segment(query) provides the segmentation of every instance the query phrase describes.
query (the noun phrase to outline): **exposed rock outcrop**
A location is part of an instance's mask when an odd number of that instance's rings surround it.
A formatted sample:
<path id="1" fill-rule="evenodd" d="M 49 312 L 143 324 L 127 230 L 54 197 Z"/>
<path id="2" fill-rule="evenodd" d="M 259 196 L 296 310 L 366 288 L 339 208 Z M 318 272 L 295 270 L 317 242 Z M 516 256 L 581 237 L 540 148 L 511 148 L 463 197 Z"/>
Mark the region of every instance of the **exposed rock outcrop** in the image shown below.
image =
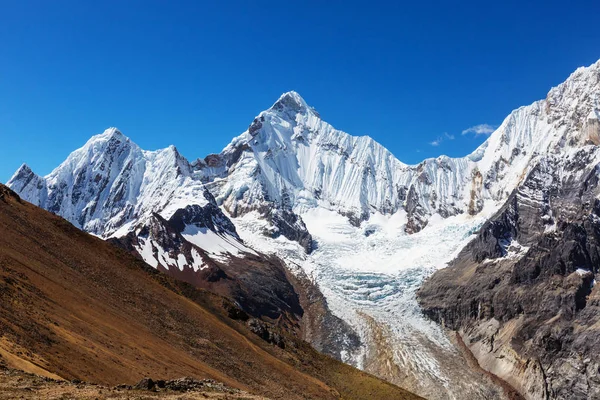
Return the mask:
<path id="1" fill-rule="evenodd" d="M 600 396 L 600 362 L 596 356 L 600 350 L 600 293 L 595 279 L 600 267 L 600 208 L 598 178 L 599 150 L 595 147 L 585 147 L 562 158 L 560 164 L 554 155 L 543 159 L 532 169 L 520 188 L 514 192 L 496 215 L 482 227 L 477 237 L 467 245 L 449 267 L 434 274 L 419 291 L 419 298 L 425 314 L 447 327 L 459 331 L 482 366 L 510 383 L 529 399 L 594 399 Z"/>

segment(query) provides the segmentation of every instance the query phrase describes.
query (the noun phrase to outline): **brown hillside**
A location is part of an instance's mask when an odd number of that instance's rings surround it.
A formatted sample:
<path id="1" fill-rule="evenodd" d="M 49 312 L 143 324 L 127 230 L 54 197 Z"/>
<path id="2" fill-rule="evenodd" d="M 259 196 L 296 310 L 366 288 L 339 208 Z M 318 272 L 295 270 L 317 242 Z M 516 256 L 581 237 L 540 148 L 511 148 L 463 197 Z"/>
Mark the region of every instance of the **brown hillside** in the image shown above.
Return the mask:
<path id="1" fill-rule="evenodd" d="M 138 382 L 144 376 L 166 379 L 188 376 L 200 379 L 214 379 L 232 387 L 272 398 L 299 399 L 358 398 L 371 399 L 412 399 L 417 397 L 396 387 L 318 353 L 305 343 L 285 335 L 280 347 L 267 343 L 251 332 L 244 321 L 228 319 L 232 305 L 225 299 L 174 280 L 156 271 L 123 250 L 79 230 L 63 219 L 23 201 L 9 189 L 0 185 L 0 336 L 0 356 L 8 366 L 55 378 L 76 379 L 107 385 Z"/>

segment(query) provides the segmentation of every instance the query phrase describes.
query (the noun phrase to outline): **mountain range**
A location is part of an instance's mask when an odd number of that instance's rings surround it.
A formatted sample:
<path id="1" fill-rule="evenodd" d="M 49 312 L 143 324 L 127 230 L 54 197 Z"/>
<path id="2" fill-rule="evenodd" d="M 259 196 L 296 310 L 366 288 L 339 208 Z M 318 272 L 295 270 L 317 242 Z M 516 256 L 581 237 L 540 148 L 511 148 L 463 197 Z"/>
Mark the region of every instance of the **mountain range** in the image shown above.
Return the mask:
<path id="1" fill-rule="evenodd" d="M 576 70 L 565 82 L 550 90 L 546 98 L 513 111 L 480 147 L 464 158 L 436 157 L 411 166 L 403 163 L 370 137 L 349 135 L 332 127 L 296 92 L 285 93 L 268 109 L 260 113 L 222 152 L 189 161 L 173 147 L 155 151 L 144 151 L 114 127 L 93 137 L 47 176 L 38 176 L 24 164 L 6 184 L 23 199 L 60 216 L 78 228 L 120 246 L 149 265 L 180 280 L 230 298 L 245 313 L 268 321 L 307 340 L 318 350 L 428 398 L 506 398 L 508 383 L 526 399 L 588 399 L 600 395 L 597 329 L 599 318 L 596 281 L 600 257 L 597 247 L 599 213 L 597 181 L 600 152 L 600 61 L 588 67 Z M 448 328 L 460 335 L 448 335 Z"/>

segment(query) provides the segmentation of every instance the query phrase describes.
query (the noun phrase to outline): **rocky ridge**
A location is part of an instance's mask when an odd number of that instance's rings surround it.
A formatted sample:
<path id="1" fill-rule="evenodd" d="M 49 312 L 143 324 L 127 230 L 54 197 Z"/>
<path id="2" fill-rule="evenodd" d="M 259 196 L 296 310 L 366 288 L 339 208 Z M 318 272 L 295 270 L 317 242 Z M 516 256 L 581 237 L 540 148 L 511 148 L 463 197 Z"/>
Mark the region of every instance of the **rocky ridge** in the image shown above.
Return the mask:
<path id="1" fill-rule="evenodd" d="M 600 349 L 598 325 L 600 318 L 600 293 L 595 283 L 600 264 L 600 192 L 599 184 L 600 151 L 594 146 L 586 146 L 565 156 L 546 156 L 535 165 L 523 183 L 509 198 L 505 205 L 483 226 L 475 239 L 465 247 L 448 268 L 439 271 L 427 280 L 418 293 L 425 314 L 448 328 L 459 331 L 483 367 L 509 382 L 528 399 L 592 399 L 600 396 L 599 364 L 594 356 Z"/>

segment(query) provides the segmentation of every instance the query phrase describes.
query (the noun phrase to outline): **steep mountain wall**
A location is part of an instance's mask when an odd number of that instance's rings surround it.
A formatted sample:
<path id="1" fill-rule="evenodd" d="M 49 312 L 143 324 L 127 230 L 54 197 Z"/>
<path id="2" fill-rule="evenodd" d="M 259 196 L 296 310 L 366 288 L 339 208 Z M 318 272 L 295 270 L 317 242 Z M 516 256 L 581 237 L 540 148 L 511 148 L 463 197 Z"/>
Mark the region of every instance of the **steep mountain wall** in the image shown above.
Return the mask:
<path id="1" fill-rule="evenodd" d="M 459 331 L 482 366 L 510 383 L 529 399 L 591 399 L 600 397 L 599 361 L 597 355 L 600 348 L 600 292 L 595 282 L 600 266 L 600 189 L 599 185 L 600 151 L 593 145 L 560 157 L 550 156 L 541 160 L 496 215 L 483 226 L 475 239 L 465 247 L 448 268 L 438 271 L 419 290 L 419 298 L 426 315 L 447 327 Z"/>

